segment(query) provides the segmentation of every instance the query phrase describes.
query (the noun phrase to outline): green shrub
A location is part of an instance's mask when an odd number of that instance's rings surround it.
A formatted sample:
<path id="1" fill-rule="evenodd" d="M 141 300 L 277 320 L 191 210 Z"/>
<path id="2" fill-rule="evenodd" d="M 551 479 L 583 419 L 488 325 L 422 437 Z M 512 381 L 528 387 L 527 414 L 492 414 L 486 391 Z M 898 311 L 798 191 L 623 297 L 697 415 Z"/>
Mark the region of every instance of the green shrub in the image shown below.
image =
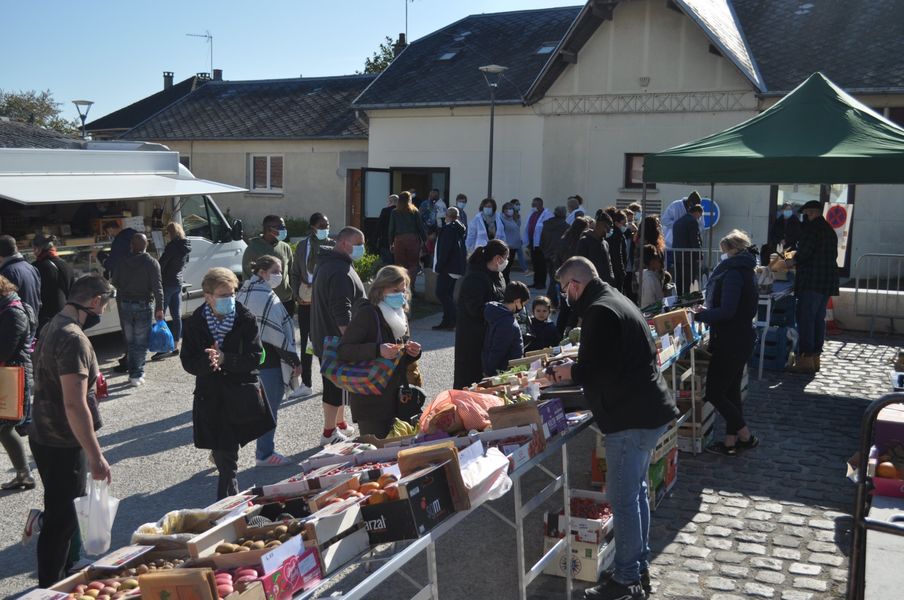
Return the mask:
<path id="1" fill-rule="evenodd" d="M 304 237 L 308 235 L 310 231 L 310 225 L 307 219 L 301 218 L 293 218 L 285 217 L 284 219 L 287 230 L 287 236 L 290 238 L 295 238 Z"/>
<path id="2" fill-rule="evenodd" d="M 358 275 L 363 282 L 372 281 L 381 266 L 378 254 L 366 253 L 363 257 L 353 263 L 353 266 Z"/>

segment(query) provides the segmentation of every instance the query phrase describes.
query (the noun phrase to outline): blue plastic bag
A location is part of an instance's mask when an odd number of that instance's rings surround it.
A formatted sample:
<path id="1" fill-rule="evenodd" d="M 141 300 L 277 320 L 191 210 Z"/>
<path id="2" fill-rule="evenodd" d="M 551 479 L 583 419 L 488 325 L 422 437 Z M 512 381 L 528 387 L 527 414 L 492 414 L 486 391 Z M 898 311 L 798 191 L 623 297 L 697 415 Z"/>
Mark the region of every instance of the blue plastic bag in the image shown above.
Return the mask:
<path id="1" fill-rule="evenodd" d="M 154 323 L 151 328 L 148 337 L 148 347 L 150 352 L 157 353 L 169 353 L 175 351 L 175 342 L 169 328 L 164 320 L 159 320 Z"/>

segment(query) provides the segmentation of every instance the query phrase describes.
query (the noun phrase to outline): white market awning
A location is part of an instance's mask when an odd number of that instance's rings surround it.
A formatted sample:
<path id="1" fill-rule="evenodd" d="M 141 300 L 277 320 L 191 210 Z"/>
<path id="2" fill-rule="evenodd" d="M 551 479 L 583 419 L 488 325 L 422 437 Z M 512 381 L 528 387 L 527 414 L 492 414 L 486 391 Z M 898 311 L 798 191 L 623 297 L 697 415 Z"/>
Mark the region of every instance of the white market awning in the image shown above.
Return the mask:
<path id="1" fill-rule="evenodd" d="M 174 175 L 148 174 L 98 175 L 92 174 L 54 174 L 50 175 L 12 175 L 0 176 L 0 198 L 28 205 L 38 204 L 73 203 L 92 201 L 107 201 L 127 199 L 168 197 L 243 192 L 244 188 L 201 179 L 181 179 Z"/>

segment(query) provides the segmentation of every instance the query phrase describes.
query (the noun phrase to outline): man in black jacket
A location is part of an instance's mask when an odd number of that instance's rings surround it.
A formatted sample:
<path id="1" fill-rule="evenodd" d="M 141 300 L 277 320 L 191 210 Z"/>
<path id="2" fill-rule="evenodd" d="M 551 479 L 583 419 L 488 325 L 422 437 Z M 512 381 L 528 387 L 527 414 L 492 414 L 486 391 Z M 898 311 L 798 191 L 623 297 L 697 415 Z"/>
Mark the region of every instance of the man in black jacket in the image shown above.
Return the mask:
<path id="1" fill-rule="evenodd" d="M 462 277 L 466 267 L 467 253 L 465 245 L 466 228 L 458 219 L 460 213 L 456 207 L 449 207 L 446 212 L 446 223 L 439 231 L 436 245 L 433 269 L 437 274 L 436 294 L 443 307 L 443 316 L 441 322 L 431 329 L 438 330 L 454 330 L 456 321 L 456 310 L 453 295 L 456 281 Z"/>
<path id="2" fill-rule="evenodd" d="M 582 338 L 577 360 L 555 368 L 552 377 L 555 381 L 570 381 L 582 385 L 586 400 L 605 439 L 607 467 L 607 493 L 612 507 L 617 541 L 614 572 L 597 586 L 584 591 L 589 599 L 624 600 L 645 599 L 649 592 L 649 510 L 646 481 L 651 453 L 667 426 L 679 413 L 658 367 L 656 348 L 647 323 L 638 309 L 623 295 L 601 280 L 591 262 L 581 256 L 566 260 L 556 274 L 573 310 L 582 319 Z"/>
<path id="3" fill-rule="evenodd" d="M 387 204 L 381 211 L 378 219 L 376 244 L 381 261 L 384 266 L 394 264 L 394 258 L 391 249 L 392 241 L 389 237 L 389 226 L 391 214 L 395 209 L 399 199 L 398 195 L 393 194 L 388 197 Z M 315 225 L 311 224 L 312 228 Z"/>
<path id="4" fill-rule="evenodd" d="M 38 270 L 24 259 L 22 255 L 18 250 L 15 239 L 8 235 L 1 235 L 0 240 L 0 273 L 18 287 L 18 294 L 22 301 L 30 306 L 36 315 L 40 314 L 42 305 L 41 296 L 41 280 Z"/>
<path id="5" fill-rule="evenodd" d="M 615 284 L 608 243 L 606 239 L 611 236 L 613 222 L 610 216 L 601 210 L 596 216 L 596 220 L 593 228 L 583 233 L 577 245 L 577 255 L 586 258 L 592 263 L 601 279 L 611 285 Z"/>
<path id="6" fill-rule="evenodd" d="M 157 260 L 147 254 L 148 239 L 144 234 L 135 233 L 130 242 L 131 254 L 119 262 L 113 274 L 112 283 L 117 289 L 117 298 L 120 322 L 127 345 L 127 360 L 129 375 L 129 383 L 133 388 L 143 385 L 148 346 L 148 335 L 154 319 L 158 321 L 163 320 L 163 291 L 160 265 Z"/>
<path id="7" fill-rule="evenodd" d="M 699 285 L 700 250 L 702 246 L 702 240 L 700 230 L 699 220 L 703 215 L 703 209 L 701 205 L 692 205 L 686 214 L 676 221 L 673 228 L 673 254 L 675 263 L 673 267 L 679 295 L 684 295 L 688 293 L 692 284 L 697 281 Z"/>
<path id="8" fill-rule="evenodd" d="M 628 235 L 627 216 L 625 212 L 611 207 L 605 211 L 613 220 L 612 234 L 607 241 L 609 246 L 610 260 L 612 266 L 615 288 L 624 293 L 628 251 L 626 235 Z"/>

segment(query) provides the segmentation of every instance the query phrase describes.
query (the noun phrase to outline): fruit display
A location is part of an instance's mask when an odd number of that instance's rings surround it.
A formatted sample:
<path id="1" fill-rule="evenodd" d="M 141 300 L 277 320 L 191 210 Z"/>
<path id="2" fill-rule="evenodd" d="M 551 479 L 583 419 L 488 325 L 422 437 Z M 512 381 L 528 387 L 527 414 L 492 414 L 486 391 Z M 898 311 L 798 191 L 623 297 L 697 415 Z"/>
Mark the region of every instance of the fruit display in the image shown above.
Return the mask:
<path id="1" fill-rule="evenodd" d="M 572 517 L 595 520 L 605 521 L 612 517 L 612 510 L 610 504 L 598 502 L 590 498 L 576 497 L 570 498 L 570 509 Z"/>
<path id="2" fill-rule="evenodd" d="M 396 438 L 415 435 L 419 432 L 419 427 L 411 424 L 411 423 L 395 418 L 393 422 L 393 425 L 391 430 L 387 436 L 387 438 Z"/>
<path id="3" fill-rule="evenodd" d="M 182 566 L 185 560 L 177 558 L 171 559 L 157 558 L 159 559 L 150 560 L 125 568 L 115 573 L 112 577 L 121 578 L 130 578 L 153 572 L 174 569 Z"/>
<path id="4" fill-rule="evenodd" d="M 139 587 L 138 580 L 134 578 L 118 579 L 111 578 L 102 580 L 93 581 L 86 584 L 77 584 L 69 594 L 69 600 L 116 600 L 129 596 L 129 597 L 138 596 L 140 592 Z"/>
<path id="5" fill-rule="evenodd" d="M 215 572 L 215 577 L 218 597 L 222 599 L 236 591 L 244 591 L 245 587 L 253 582 L 258 580 L 263 574 L 261 569 L 252 567 L 243 567 L 235 569 L 223 569 Z"/>
<path id="6" fill-rule="evenodd" d="M 399 491 L 397 483 L 397 478 L 393 475 L 387 473 L 382 475 L 377 481 L 365 483 L 360 486 L 358 491 L 362 494 L 362 497 L 366 497 L 365 504 L 370 505 L 399 500 Z"/>
<path id="7" fill-rule="evenodd" d="M 904 479 L 904 446 L 898 445 L 889 449 L 878 458 L 878 462 L 875 473 L 877 477 L 895 479 Z"/>
<path id="8" fill-rule="evenodd" d="M 281 545 L 292 537 L 303 532 L 304 527 L 301 520 L 293 520 L 273 527 L 265 527 L 259 532 L 255 532 L 252 528 L 245 537 L 240 537 L 233 543 L 221 543 L 216 548 L 214 554 L 221 555 L 260 550 L 270 550 Z"/>

